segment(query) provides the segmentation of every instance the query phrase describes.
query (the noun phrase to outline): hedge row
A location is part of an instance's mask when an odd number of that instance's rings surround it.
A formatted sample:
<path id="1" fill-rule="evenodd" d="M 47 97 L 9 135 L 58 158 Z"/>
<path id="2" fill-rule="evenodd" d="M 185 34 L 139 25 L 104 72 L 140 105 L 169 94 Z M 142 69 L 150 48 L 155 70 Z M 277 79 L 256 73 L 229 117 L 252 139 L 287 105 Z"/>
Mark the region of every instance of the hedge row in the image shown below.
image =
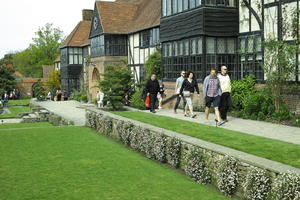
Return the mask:
<path id="1" fill-rule="evenodd" d="M 179 168 L 183 170 L 188 177 L 197 182 L 203 184 L 211 184 L 217 188 L 226 196 L 237 196 L 242 199 L 253 200 L 263 200 L 267 199 L 282 200 L 300 200 L 300 175 L 290 172 L 282 174 L 278 174 L 253 166 L 247 165 L 232 157 L 225 155 L 220 155 L 190 144 L 180 141 L 180 139 L 173 137 L 138 126 L 126 121 L 113 119 L 101 113 L 87 111 L 86 118 L 86 125 L 99 133 L 112 138 L 137 151 L 142 153 L 149 158 L 163 163 L 167 163 L 174 168 Z"/>

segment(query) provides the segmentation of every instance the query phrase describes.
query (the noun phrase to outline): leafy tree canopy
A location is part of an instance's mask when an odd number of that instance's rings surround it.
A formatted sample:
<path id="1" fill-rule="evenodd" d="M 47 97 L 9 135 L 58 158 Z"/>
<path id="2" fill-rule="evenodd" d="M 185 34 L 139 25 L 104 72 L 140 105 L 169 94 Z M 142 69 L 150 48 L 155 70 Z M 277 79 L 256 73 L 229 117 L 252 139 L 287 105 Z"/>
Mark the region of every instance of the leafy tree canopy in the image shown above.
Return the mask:
<path id="1" fill-rule="evenodd" d="M 14 70 L 10 68 L 4 67 L 0 67 L 0 96 L 1 96 L 6 92 L 10 91 L 14 89 L 16 83 L 15 81 Z"/>
<path id="2" fill-rule="evenodd" d="M 160 79 L 162 78 L 163 71 L 162 64 L 162 59 L 161 52 L 159 51 L 157 51 L 150 55 L 146 62 L 144 66 L 145 72 L 146 70 L 146 76 L 147 80 L 153 73 L 157 74 L 157 78 Z"/>
<path id="3" fill-rule="evenodd" d="M 31 39 L 33 40 L 29 47 L 23 51 L 16 53 L 13 57 L 13 63 L 16 67 L 18 71 L 22 73 L 26 77 L 42 77 L 42 65 L 52 65 L 59 54 L 59 47 L 61 43 L 63 36 L 63 32 L 59 28 L 55 28 L 52 24 L 47 23 L 44 27 L 39 28 L 39 29 L 35 34 L 35 38 Z"/>

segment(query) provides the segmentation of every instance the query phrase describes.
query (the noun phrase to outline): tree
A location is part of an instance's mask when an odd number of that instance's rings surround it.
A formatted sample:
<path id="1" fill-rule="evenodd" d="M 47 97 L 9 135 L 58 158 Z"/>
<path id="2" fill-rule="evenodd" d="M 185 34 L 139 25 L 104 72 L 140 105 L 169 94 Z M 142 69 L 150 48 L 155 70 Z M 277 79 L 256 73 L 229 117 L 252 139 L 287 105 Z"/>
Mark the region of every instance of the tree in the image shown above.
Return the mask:
<path id="1" fill-rule="evenodd" d="M 5 92 L 12 91 L 14 88 L 16 83 L 14 75 L 14 70 L 10 68 L 2 67 L 0 67 L 0 96 L 4 95 Z"/>
<path id="2" fill-rule="evenodd" d="M 129 94 L 131 91 L 133 85 L 132 78 L 132 74 L 130 70 L 120 66 L 116 65 L 117 66 L 110 66 L 106 67 L 105 73 L 102 74 L 103 78 L 99 82 L 98 86 L 105 95 L 104 101 L 109 101 L 113 109 L 113 110 L 117 110 L 121 108 L 122 106 L 122 100 L 125 94 Z"/>
<path id="3" fill-rule="evenodd" d="M 144 66 L 144 68 L 146 72 L 146 76 L 147 80 L 153 73 L 157 74 L 157 78 L 160 79 L 161 79 L 163 74 L 162 61 L 161 51 L 157 51 L 150 55 L 146 62 Z"/>
<path id="4" fill-rule="evenodd" d="M 283 104 L 283 100 L 284 90 L 286 86 L 287 88 L 288 83 L 295 74 L 296 58 L 295 60 L 296 50 L 296 46 L 288 43 L 284 41 L 272 39 L 268 39 L 264 44 L 265 52 L 266 56 L 265 57 L 264 65 L 264 69 L 266 77 L 266 82 L 271 89 L 276 112 L 278 112 Z"/>
<path id="5" fill-rule="evenodd" d="M 13 54 L 11 53 L 9 54 L 3 55 L 5 56 L 1 59 L 0 60 L 0 66 L 5 66 L 9 64 L 12 64 L 13 62 Z"/>
<path id="6" fill-rule="evenodd" d="M 61 43 L 63 36 L 63 32 L 58 28 L 54 28 L 52 24 L 47 23 L 44 27 L 41 28 L 35 33 L 36 37 L 32 39 L 33 41 L 28 48 L 23 51 L 16 53 L 13 57 L 14 64 L 17 68 L 17 70 L 27 77 L 42 77 L 42 65 L 52 65 L 59 54 L 59 47 Z"/>
<path id="7" fill-rule="evenodd" d="M 45 100 L 46 96 L 46 92 L 44 86 L 43 88 L 43 84 L 39 78 L 38 82 L 36 82 L 33 86 L 33 88 L 34 96 L 38 99 L 36 100 L 41 101 Z"/>
<path id="8" fill-rule="evenodd" d="M 55 70 L 52 70 L 48 78 L 48 79 L 45 84 L 50 90 L 52 97 L 53 97 L 56 91 L 57 90 L 61 88 L 61 83 L 60 72 Z"/>

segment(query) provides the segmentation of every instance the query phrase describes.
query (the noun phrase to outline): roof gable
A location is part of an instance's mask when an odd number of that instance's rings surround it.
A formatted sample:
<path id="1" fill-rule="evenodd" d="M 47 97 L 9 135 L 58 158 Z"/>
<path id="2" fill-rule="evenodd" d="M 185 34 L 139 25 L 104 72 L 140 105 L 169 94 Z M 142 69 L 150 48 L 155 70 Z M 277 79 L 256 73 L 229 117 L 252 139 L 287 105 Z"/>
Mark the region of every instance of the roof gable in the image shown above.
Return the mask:
<path id="1" fill-rule="evenodd" d="M 98 16 L 99 21 L 99 25 L 101 24 L 101 31 L 99 26 L 99 30 L 91 31 L 90 38 L 104 33 L 113 34 L 126 34 L 130 33 L 135 32 L 160 25 L 161 0 L 118 0 L 114 2 L 96 1 L 95 3 L 94 18 Z M 93 24 L 91 27 L 93 30 Z"/>
<path id="2" fill-rule="evenodd" d="M 77 25 L 69 35 L 63 43 L 60 48 L 69 47 L 82 47 L 87 45 L 90 43 L 89 36 L 91 26 L 91 22 L 89 21 L 82 21 L 77 24 Z"/>

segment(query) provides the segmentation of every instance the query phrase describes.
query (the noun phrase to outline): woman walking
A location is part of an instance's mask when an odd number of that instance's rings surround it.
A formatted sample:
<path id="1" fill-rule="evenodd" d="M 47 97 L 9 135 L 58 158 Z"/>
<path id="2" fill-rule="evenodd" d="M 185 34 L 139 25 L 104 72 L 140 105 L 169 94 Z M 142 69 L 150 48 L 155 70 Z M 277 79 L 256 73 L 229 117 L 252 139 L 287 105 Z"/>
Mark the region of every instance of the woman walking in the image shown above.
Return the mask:
<path id="1" fill-rule="evenodd" d="M 187 78 L 184 81 L 180 90 L 180 96 L 183 96 L 186 100 L 187 104 L 185 109 L 185 113 L 184 116 L 188 116 L 187 112 L 187 108 L 188 106 L 192 118 L 195 118 L 196 116 L 193 111 L 193 106 L 192 101 L 193 103 L 193 98 L 195 89 L 199 97 L 199 89 L 198 84 L 196 80 L 195 76 L 193 72 L 189 71 L 187 74 Z"/>

